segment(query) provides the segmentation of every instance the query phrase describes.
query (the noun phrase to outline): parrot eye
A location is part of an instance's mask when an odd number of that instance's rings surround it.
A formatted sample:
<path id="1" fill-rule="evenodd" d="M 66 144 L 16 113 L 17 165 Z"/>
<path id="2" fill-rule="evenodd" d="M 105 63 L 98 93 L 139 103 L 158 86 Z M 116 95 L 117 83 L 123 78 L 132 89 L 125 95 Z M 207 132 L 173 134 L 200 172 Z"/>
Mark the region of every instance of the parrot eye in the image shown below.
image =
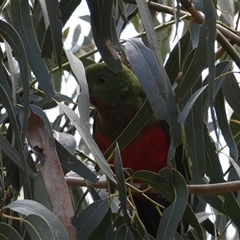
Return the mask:
<path id="1" fill-rule="evenodd" d="M 105 84 L 107 82 L 107 78 L 105 77 L 100 77 L 99 80 L 100 85 L 101 84 Z"/>

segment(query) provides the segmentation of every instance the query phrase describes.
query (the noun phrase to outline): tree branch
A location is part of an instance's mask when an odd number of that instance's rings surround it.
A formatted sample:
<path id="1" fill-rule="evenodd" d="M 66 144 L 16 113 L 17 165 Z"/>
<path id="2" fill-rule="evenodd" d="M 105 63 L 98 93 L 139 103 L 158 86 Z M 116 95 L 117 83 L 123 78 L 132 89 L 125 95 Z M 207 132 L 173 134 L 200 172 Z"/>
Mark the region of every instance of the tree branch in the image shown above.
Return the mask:
<path id="1" fill-rule="evenodd" d="M 222 47 L 229 55 L 234 61 L 239 68 L 240 66 L 240 58 L 237 52 L 231 45 L 237 44 L 236 45 L 240 46 L 240 37 L 236 34 L 234 30 L 229 29 L 217 23 L 216 26 L 217 29 L 216 34 L 216 38 L 219 43 Z M 186 0 L 181 0 L 181 4 L 185 7 L 187 11 L 180 10 L 179 15 L 179 17 L 189 15 L 189 17 L 193 21 L 199 24 L 203 24 L 205 20 L 205 17 L 203 13 L 195 9 L 195 7 L 192 1 Z M 157 11 L 172 15 L 174 15 L 174 8 L 157 3 L 153 2 L 149 2 L 148 4 L 149 8 Z M 125 4 L 126 3 L 136 4 L 136 0 L 124 0 Z"/>
<path id="2" fill-rule="evenodd" d="M 232 192 L 240 190 L 240 181 L 233 181 L 231 182 L 219 183 L 211 184 L 191 185 L 187 185 L 189 193 L 190 194 L 199 195 L 216 194 L 220 194 Z M 81 187 L 85 186 L 90 185 L 95 188 L 106 189 L 107 189 L 107 181 L 99 181 L 98 183 L 94 183 L 86 182 L 87 181 L 82 178 L 70 177 L 65 177 L 68 186 L 77 186 Z M 134 183 L 133 186 L 138 189 L 143 190 L 148 188 L 148 185 L 144 183 Z M 157 191 L 153 189 L 147 191 L 147 193 L 157 193 Z"/>

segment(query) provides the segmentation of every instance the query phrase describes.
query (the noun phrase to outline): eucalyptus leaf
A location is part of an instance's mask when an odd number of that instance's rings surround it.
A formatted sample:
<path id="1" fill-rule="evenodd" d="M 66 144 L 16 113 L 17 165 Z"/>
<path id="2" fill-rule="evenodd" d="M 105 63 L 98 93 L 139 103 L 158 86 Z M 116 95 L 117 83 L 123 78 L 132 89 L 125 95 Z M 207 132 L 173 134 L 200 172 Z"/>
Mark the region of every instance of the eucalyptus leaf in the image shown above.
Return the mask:
<path id="1" fill-rule="evenodd" d="M 119 44 L 113 17 L 112 12 L 113 0 L 104 1 L 98 0 L 94 1 L 90 0 L 86 0 L 91 14 L 91 20 L 92 32 L 94 37 L 95 43 L 104 61 L 109 67 L 112 71 L 117 72 L 122 71 L 122 66 L 118 55 L 115 49 L 116 45 L 119 49 L 121 44 Z"/>
<path id="2" fill-rule="evenodd" d="M 50 80 L 50 75 L 44 61 L 41 58 L 40 51 L 33 28 L 32 21 L 29 11 L 30 11 L 29 6 L 27 1 L 21 1 L 17 0 L 12 2 L 11 7 L 11 13 L 14 27 L 15 27 L 19 34 L 23 43 L 26 53 L 28 63 L 37 79 L 39 81 L 40 87 L 44 90 L 45 94 L 49 97 L 53 96 L 55 93 L 52 84 Z"/>
<path id="3" fill-rule="evenodd" d="M 73 71 L 78 80 L 81 87 L 81 92 L 78 97 L 80 117 L 76 116 L 78 115 L 65 105 L 61 103 L 58 104 L 69 118 L 72 122 L 80 134 L 89 149 L 93 155 L 99 166 L 110 179 L 115 182 L 112 172 L 110 168 L 93 138 L 90 132 L 89 121 L 89 98 L 87 81 L 86 80 L 84 68 L 80 60 L 75 57 L 74 55 L 67 51 L 66 53 Z"/>
<path id="4" fill-rule="evenodd" d="M 21 236 L 19 234 L 13 227 L 8 224 L 1 222 L 0 223 L 0 238 L 3 239 L 9 240 L 11 239 L 18 240 L 22 240 Z"/>
<path id="5" fill-rule="evenodd" d="M 77 218 L 74 222 L 74 226 L 76 226 L 77 230 L 77 239 L 81 240 L 88 239 L 89 239 L 89 237 L 92 233 L 98 226 L 101 223 L 108 212 L 109 208 L 108 200 L 98 200 L 91 204 L 80 213 Z"/>
<path id="6" fill-rule="evenodd" d="M 49 210 L 38 202 L 31 200 L 19 200 L 11 203 L 4 207 L 4 208 L 8 208 L 12 210 L 27 216 L 29 216 L 29 217 L 31 221 L 32 215 L 35 215 L 40 217 L 51 226 L 51 229 L 53 233 L 55 238 L 64 240 L 68 239 L 68 236 L 63 226 L 56 216 Z"/>
<path id="7" fill-rule="evenodd" d="M 173 92 L 169 81 L 161 77 L 164 75 L 166 79 L 167 77 L 165 70 L 160 76 L 156 63 L 153 60 L 153 55 L 151 51 L 143 45 L 141 41 L 137 39 L 130 39 L 126 44 L 126 49 L 127 55 L 130 61 L 134 71 L 140 82 L 147 96 L 156 117 L 163 120 L 167 121 L 170 127 L 170 132 L 175 149 L 181 142 L 181 130 L 180 125 L 177 121 L 178 111 L 174 98 Z"/>

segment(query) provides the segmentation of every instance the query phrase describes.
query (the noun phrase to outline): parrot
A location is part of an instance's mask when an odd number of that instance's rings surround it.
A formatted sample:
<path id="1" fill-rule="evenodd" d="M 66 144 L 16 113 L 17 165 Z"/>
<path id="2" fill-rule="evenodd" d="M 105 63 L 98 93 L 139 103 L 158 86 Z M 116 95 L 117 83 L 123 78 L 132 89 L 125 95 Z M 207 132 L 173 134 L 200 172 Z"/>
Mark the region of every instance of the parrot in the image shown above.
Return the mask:
<path id="1" fill-rule="evenodd" d="M 137 78 L 134 74 L 127 66 L 123 65 L 123 71 L 116 73 L 110 70 L 105 63 L 95 63 L 86 67 L 86 77 L 89 89 L 89 96 L 91 105 L 95 107 L 96 111 L 94 118 L 93 137 L 102 153 L 105 153 L 110 146 L 126 127 L 141 107 L 147 97 Z M 121 150 L 122 168 L 130 168 L 135 172 L 141 170 L 146 170 L 156 172 L 167 166 L 167 160 L 170 142 L 169 136 L 163 124 L 162 120 L 157 119 L 154 115 L 130 143 Z M 134 196 L 134 202 L 139 216 L 145 227 L 147 232 L 154 237 L 156 237 L 160 216 L 153 204 L 141 196 L 142 197 Z M 169 203 L 161 196 L 157 194 L 154 200 L 165 206 Z"/>

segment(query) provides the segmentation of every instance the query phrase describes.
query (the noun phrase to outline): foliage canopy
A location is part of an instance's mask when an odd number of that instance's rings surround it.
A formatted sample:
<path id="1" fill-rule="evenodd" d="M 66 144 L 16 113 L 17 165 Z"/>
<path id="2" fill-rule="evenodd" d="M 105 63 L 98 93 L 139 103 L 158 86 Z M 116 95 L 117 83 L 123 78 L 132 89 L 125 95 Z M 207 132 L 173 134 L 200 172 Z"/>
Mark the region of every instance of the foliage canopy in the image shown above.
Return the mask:
<path id="1" fill-rule="evenodd" d="M 172 145 L 168 160 L 173 166 L 176 150 L 181 146 L 185 157 L 182 162 L 185 179 L 180 173 L 169 168 L 162 169 L 159 174 L 142 171 L 137 172 L 133 176 L 152 187 L 172 203 L 164 212 L 159 227 L 157 239 L 203 239 L 210 235 L 221 240 L 229 236 L 229 228 L 234 228 L 234 237 L 239 238 L 240 220 L 239 192 L 240 94 L 238 75 L 240 65 L 239 48 L 240 44 L 239 27 L 239 1 L 208 1 L 200 0 L 191 2 L 186 0 L 168 1 L 157 0 L 148 2 L 141 0 L 86 0 L 86 4 L 80 0 L 23 1 L 15 0 L 10 2 L 0 1 L 2 17 L 0 21 L 1 46 L 0 51 L 0 118 L 1 210 L 0 235 L 10 239 L 151 239 L 136 216 L 134 209 L 130 217 L 126 210 L 127 196 L 126 191 L 141 191 L 123 179 L 120 150 L 129 142 L 150 117 L 150 104 L 157 118 L 167 121 L 170 130 Z M 150 101 L 146 103 L 130 125 L 103 156 L 90 134 L 88 89 L 84 68 L 97 61 L 99 54 L 112 71 L 118 72 L 122 70 L 121 62 L 131 67 L 138 78 Z M 185 236 L 180 236 L 176 231 L 179 221 L 183 217 L 191 226 Z M 84 11 L 84 3 L 91 14 L 78 16 L 79 24 L 72 21 L 76 9 Z M 106 161 L 114 151 L 117 170 L 114 174 Z M 103 180 L 105 176 L 117 185 L 112 192 L 111 186 Z M 82 31 L 83 21 L 90 23 L 88 31 Z M 134 29 L 136 37 L 123 37 L 132 34 L 130 29 Z M 104 174 L 100 176 L 96 169 L 101 169 Z M 91 193 L 91 204 L 86 194 Z M 87 191 L 79 187 L 85 184 Z M 187 200 L 191 192 L 191 203 Z"/>

